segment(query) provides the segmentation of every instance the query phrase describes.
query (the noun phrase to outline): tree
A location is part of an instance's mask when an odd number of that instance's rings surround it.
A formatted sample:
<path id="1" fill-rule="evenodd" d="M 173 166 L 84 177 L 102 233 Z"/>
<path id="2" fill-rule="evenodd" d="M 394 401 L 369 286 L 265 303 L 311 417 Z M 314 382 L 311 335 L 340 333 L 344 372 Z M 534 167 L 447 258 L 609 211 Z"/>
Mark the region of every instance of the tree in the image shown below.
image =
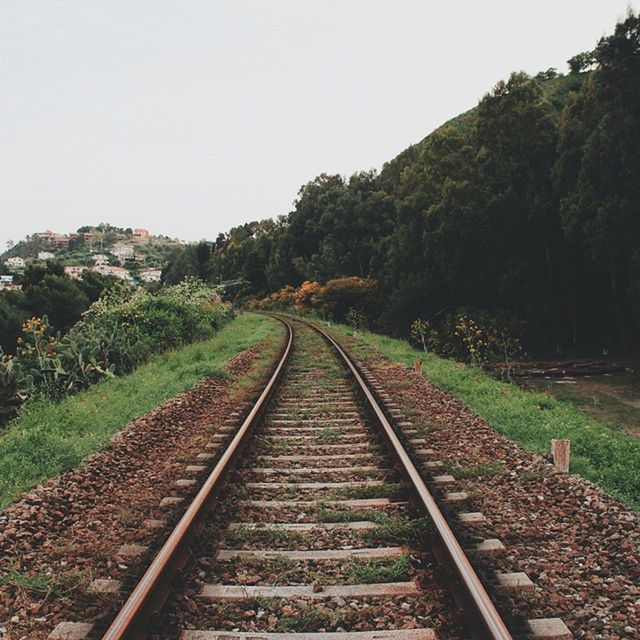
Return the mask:
<path id="1" fill-rule="evenodd" d="M 211 247 L 209 243 L 203 241 L 195 245 L 190 245 L 177 249 L 170 258 L 162 273 L 162 281 L 170 285 L 177 284 L 188 277 L 196 277 L 204 280 L 208 278 L 209 268 L 209 263 L 211 256 Z"/>
<path id="2" fill-rule="evenodd" d="M 85 244 L 85 240 L 83 235 L 79 235 L 70 239 L 69 242 L 68 247 L 70 251 L 76 251 L 84 249 Z"/>
<path id="3" fill-rule="evenodd" d="M 640 18 L 631 12 L 626 19 L 617 25 L 614 34 L 600 40 L 593 54 L 597 67 L 576 98 L 565 110 L 560 129 L 559 157 L 556 169 L 557 184 L 561 195 L 561 216 L 565 232 L 582 246 L 586 254 L 607 274 L 620 343 L 626 349 L 631 338 L 630 302 L 627 298 L 632 257 L 640 245 L 640 117 Z"/>
<path id="4" fill-rule="evenodd" d="M 552 180 L 552 170 L 555 162 L 558 136 L 556 111 L 546 99 L 538 82 L 523 73 L 513 73 L 507 82 L 501 82 L 481 100 L 478 109 L 477 134 L 481 152 L 481 166 L 490 196 L 487 205 L 493 219 L 498 221 L 499 241 L 503 257 L 503 266 L 499 286 L 504 287 L 504 302 L 506 306 L 537 307 L 537 313 L 548 332 L 557 329 L 556 342 L 561 341 L 562 286 L 558 279 L 562 235 Z"/>
<path id="5" fill-rule="evenodd" d="M 315 283 L 306 283 L 300 288 L 303 289 L 307 285 L 308 295 L 313 296 L 313 306 L 324 312 L 337 321 L 344 321 L 350 309 L 355 309 L 367 318 L 373 318 L 381 301 L 381 290 L 378 282 L 372 279 L 355 277 L 344 277 L 330 280 L 322 288 Z"/>
<path id="6" fill-rule="evenodd" d="M 97 300 L 107 288 L 114 286 L 119 281 L 113 276 L 105 276 L 99 273 L 89 270 L 85 270 L 78 282 L 79 287 L 87 297 L 90 303 L 91 303 Z"/>
<path id="7" fill-rule="evenodd" d="M 31 315 L 40 317 L 47 315 L 51 324 L 59 331 L 66 332 L 79 320 L 82 314 L 89 307 L 89 298 L 75 281 L 63 275 L 46 274 L 40 282 L 31 285 L 25 289 L 25 300 L 26 306 Z"/>
<path id="8" fill-rule="evenodd" d="M 571 73 L 576 74 L 587 70 L 593 66 L 596 61 L 595 56 L 593 51 L 585 51 L 574 56 L 567 61 Z"/>
<path id="9" fill-rule="evenodd" d="M 544 81 L 553 79 L 558 77 L 561 75 L 556 68 L 550 67 L 546 71 L 542 71 L 535 75 L 535 79 L 539 81 Z"/>
<path id="10" fill-rule="evenodd" d="M 28 317 L 28 313 L 24 311 L 18 306 L 16 298 L 23 298 L 23 294 L 19 292 L 0 292 L 0 346 L 5 353 L 15 354 L 16 350 L 16 342 L 21 332 L 21 327 Z M 9 296 L 8 293 L 14 294 Z"/>

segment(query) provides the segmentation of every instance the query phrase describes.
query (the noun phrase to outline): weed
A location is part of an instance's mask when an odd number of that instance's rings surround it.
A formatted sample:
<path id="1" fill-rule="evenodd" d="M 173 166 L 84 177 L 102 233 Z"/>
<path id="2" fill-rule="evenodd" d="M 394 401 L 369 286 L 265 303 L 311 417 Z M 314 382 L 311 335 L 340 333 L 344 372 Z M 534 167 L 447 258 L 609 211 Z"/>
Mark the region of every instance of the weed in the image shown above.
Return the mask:
<path id="1" fill-rule="evenodd" d="M 358 584 L 396 582 L 407 580 L 410 567 L 408 556 L 402 556 L 392 560 L 382 559 L 367 561 L 360 560 L 349 563 L 346 567 L 347 582 L 351 584 Z"/>
<path id="2" fill-rule="evenodd" d="M 296 632 L 308 632 L 326 628 L 331 626 L 334 617 L 329 613 L 315 608 L 301 608 L 297 614 L 280 618 L 276 623 L 275 630 L 279 632 L 295 631 Z"/>
<path id="3" fill-rule="evenodd" d="M 378 526 L 373 529 L 369 529 L 359 532 L 360 537 L 370 544 L 390 543 L 401 544 L 414 543 L 418 545 L 422 545 L 426 543 L 430 536 L 432 531 L 432 526 L 431 521 L 426 518 L 420 518 L 411 520 L 395 515 L 388 515 L 384 518 L 381 518 L 378 522 Z"/>
<path id="4" fill-rule="evenodd" d="M 63 599 L 68 597 L 72 593 L 83 585 L 86 581 L 85 575 L 81 573 L 74 573 L 50 575 L 41 570 L 34 575 L 23 573 L 17 570 L 13 569 L 6 574 L 0 577 L 0 584 L 5 584 L 36 593 Z"/>
<path id="5" fill-rule="evenodd" d="M 375 510 L 369 510 L 362 512 L 351 510 L 333 510 L 322 507 L 318 507 L 315 513 L 316 517 L 319 522 L 328 522 L 339 523 L 365 520 L 376 521 L 386 516 L 385 511 Z"/>
<path id="6" fill-rule="evenodd" d="M 488 477 L 505 474 L 506 470 L 504 463 L 500 461 L 496 461 L 474 464 L 466 467 L 457 465 L 447 460 L 443 465 L 443 469 L 451 473 L 457 478 L 461 479 L 479 477 Z"/>
<path id="7" fill-rule="evenodd" d="M 344 433 L 344 429 L 334 428 L 327 427 L 321 430 L 318 435 L 320 439 L 329 441 L 334 442 L 340 438 Z"/>
<path id="8" fill-rule="evenodd" d="M 518 475 L 517 480 L 519 483 L 524 485 L 530 481 L 548 476 L 552 470 L 547 466 L 539 465 L 528 470 L 524 471 Z"/>
<path id="9" fill-rule="evenodd" d="M 227 543 L 232 546 L 238 546 L 244 544 L 267 545 L 293 545 L 301 543 L 304 538 L 299 533 L 288 531 L 282 528 L 274 527 L 261 527 L 257 528 L 245 526 L 240 526 L 229 531 L 226 536 Z"/>
<path id="10" fill-rule="evenodd" d="M 120 522 L 126 526 L 133 524 L 137 518 L 137 509 L 132 506 L 128 507 L 121 508 L 116 514 L 116 518 L 121 521 Z"/>
<path id="11" fill-rule="evenodd" d="M 404 486 L 402 483 L 386 483 L 379 486 L 363 486 L 347 485 L 334 490 L 331 493 L 332 497 L 339 498 L 359 499 L 382 498 L 386 497 L 389 498 L 395 497 L 402 493 Z"/>

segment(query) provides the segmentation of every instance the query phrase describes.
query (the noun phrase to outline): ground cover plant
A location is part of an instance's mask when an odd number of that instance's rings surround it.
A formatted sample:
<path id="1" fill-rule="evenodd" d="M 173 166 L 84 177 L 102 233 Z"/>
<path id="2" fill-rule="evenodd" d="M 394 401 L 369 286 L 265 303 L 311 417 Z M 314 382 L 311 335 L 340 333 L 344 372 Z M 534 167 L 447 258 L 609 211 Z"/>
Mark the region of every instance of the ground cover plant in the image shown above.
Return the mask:
<path id="1" fill-rule="evenodd" d="M 37 399 L 24 405 L 18 417 L 9 423 L 0 438 L 0 508 L 4 507 L 21 492 L 59 473 L 76 466 L 87 456 L 107 444 L 112 435 L 133 419 L 145 413 L 192 386 L 207 376 L 226 376 L 226 362 L 242 351 L 262 341 L 277 342 L 282 331 L 277 322 L 267 317 L 245 314 L 231 321 L 213 337 L 154 357 L 150 362 L 139 367 L 130 374 L 105 380 L 88 389 L 57 402 L 45 397 Z"/>
<path id="2" fill-rule="evenodd" d="M 601 422 L 584 415 L 571 403 L 540 393 L 530 392 L 494 379 L 480 368 L 438 357 L 432 353 L 415 349 L 407 342 L 342 325 L 331 325 L 331 330 L 339 336 L 353 336 L 361 346 L 354 355 L 364 360 L 379 355 L 410 367 L 417 359 L 422 361 L 422 374 L 430 381 L 457 397 L 498 431 L 527 449 L 542 454 L 549 454 L 551 438 L 571 439 L 571 471 L 592 481 L 627 505 L 640 511 L 640 440 L 621 432 L 615 425 Z"/>

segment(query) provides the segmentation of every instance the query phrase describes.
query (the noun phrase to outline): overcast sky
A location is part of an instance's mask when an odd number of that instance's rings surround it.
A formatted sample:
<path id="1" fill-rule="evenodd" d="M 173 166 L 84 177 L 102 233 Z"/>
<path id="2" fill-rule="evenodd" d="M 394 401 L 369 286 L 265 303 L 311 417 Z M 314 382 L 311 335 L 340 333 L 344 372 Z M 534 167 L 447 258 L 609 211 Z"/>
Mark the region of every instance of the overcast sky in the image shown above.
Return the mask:
<path id="1" fill-rule="evenodd" d="M 287 213 L 300 186 L 323 171 L 348 175 L 358 170 L 376 168 L 447 120 L 470 107 L 500 79 L 519 69 L 533 74 L 553 66 L 565 71 L 567 58 L 594 45 L 626 13 L 627 0 L 540 0 L 536 2 L 488 0 L 359 1 L 73 0 L 1 0 L 0 7 L 1 84 L 0 139 L 0 244 L 46 228 L 64 232 L 104 221 L 193 240 L 212 237 L 238 223 Z"/>

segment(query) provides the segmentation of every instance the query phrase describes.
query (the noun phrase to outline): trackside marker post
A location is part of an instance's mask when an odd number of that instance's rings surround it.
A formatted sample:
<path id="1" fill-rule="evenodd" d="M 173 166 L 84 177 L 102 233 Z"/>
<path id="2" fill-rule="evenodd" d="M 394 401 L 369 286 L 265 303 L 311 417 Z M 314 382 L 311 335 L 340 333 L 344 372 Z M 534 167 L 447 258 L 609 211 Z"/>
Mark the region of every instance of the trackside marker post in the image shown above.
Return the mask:
<path id="1" fill-rule="evenodd" d="M 566 473 L 569 471 L 570 459 L 570 440 L 566 439 L 551 439 L 551 450 L 555 467 L 559 472 Z"/>

